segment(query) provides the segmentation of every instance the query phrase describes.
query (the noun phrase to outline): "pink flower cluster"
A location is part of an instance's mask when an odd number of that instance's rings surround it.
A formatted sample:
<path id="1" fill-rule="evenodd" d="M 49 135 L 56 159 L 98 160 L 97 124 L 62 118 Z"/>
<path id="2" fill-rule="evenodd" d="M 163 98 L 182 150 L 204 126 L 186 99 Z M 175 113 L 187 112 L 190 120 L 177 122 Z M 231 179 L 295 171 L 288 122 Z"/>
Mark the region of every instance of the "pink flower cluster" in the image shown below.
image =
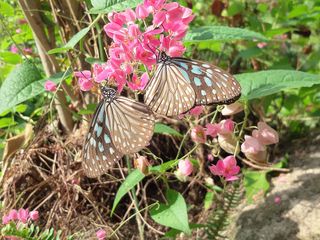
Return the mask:
<path id="1" fill-rule="evenodd" d="M 219 123 L 213 123 L 215 124 L 208 123 L 205 128 L 200 125 L 195 126 L 191 131 L 191 138 L 194 142 L 199 143 L 205 143 L 207 139 L 207 136 L 210 136 L 214 138 L 217 137 L 220 145 L 224 150 L 230 153 L 233 153 L 235 147 L 231 148 L 228 145 L 231 141 L 233 146 L 235 146 L 234 139 L 234 134 L 233 134 L 235 123 L 230 119 L 225 119 L 227 120 L 223 120 Z"/>
<path id="2" fill-rule="evenodd" d="M 30 220 L 34 221 L 38 220 L 39 216 L 39 215 L 38 211 L 33 211 L 29 212 L 29 211 L 30 210 L 21 208 L 22 209 L 16 210 L 17 209 L 12 209 L 8 214 L 3 216 L 2 219 L 2 224 L 6 225 L 12 221 L 21 222 L 25 224 L 26 223 Z"/>
<path id="3" fill-rule="evenodd" d="M 181 40 L 185 35 L 189 24 L 194 18 L 191 9 L 183 7 L 176 2 L 166 3 L 166 0 L 144 0 L 144 2 L 136 7 L 135 11 L 132 9 L 128 9 L 123 12 L 115 13 L 115 12 L 108 14 L 109 23 L 104 26 L 104 30 L 109 37 L 114 41 L 109 48 L 109 60 L 104 64 L 93 66 L 93 76 L 84 70 L 82 75 L 75 73 L 79 80 L 79 85 L 82 90 L 87 91 L 91 89 L 94 81 L 98 83 L 106 79 L 115 82 L 120 93 L 126 84 L 133 90 L 143 90 L 149 79 L 148 73 L 141 72 L 141 64 L 145 66 L 149 71 L 156 62 L 156 51 L 164 51 L 170 56 L 180 56 L 184 53 L 185 49 Z"/>
<path id="4" fill-rule="evenodd" d="M 267 152 L 266 151 L 266 146 L 269 145 L 274 144 L 279 142 L 279 138 L 278 133 L 264 122 L 259 122 L 257 127 L 259 128 L 257 130 L 252 131 L 252 136 L 246 135 L 244 136 L 245 140 L 242 144 L 241 146 L 241 150 L 245 155 L 248 159 L 255 161 L 265 161 L 266 159 Z"/>
<path id="5" fill-rule="evenodd" d="M 96 234 L 98 240 L 102 240 L 106 239 L 106 231 L 102 229 L 101 229 L 97 231 Z"/>
<path id="6" fill-rule="evenodd" d="M 236 158 L 233 156 L 229 156 L 219 161 L 218 161 L 216 165 L 211 165 L 209 168 L 212 174 L 224 177 L 226 180 L 227 181 L 233 181 L 238 179 L 238 177 L 236 175 L 240 172 L 240 168 L 241 167 L 237 166 Z"/>

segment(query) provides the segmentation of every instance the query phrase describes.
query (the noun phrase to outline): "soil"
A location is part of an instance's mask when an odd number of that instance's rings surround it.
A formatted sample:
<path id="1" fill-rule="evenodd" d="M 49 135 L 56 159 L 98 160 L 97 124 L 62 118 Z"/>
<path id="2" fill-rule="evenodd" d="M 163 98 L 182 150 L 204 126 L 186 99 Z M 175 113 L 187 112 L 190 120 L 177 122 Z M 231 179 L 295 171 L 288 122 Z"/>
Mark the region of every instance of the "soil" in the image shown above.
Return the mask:
<path id="1" fill-rule="evenodd" d="M 253 205 L 243 204 L 239 207 L 238 213 L 234 218 L 230 239 L 241 240 L 320 240 L 320 135 L 309 140 L 293 144 L 289 158 L 289 167 L 292 171 L 289 173 L 280 175 L 271 179 L 272 186 L 270 191 L 265 198 Z"/>

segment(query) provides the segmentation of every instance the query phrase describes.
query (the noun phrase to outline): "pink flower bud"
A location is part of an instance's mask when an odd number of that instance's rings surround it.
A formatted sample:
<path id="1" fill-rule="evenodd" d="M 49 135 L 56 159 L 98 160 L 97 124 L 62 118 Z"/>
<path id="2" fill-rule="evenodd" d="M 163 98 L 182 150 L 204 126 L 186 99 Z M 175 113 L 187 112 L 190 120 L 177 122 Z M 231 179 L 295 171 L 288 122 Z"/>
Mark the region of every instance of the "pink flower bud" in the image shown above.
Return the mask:
<path id="1" fill-rule="evenodd" d="M 227 120 L 223 120 L 219 123 L 220 127 L 220 131 L 219 134 L 228 134 L 233 132 L 235 124 L 235 122 L 234 122 L 230 119 L 225 119 Z"/>
<path id="2" fill-rule="evenodd" d="M 207 125 L 206 123 L 206 127 L 205 134 L 208 135 L 209 135 L 214 138 L 215 137 L 219 134 L 220 130 L 221 129 L 219 124 L 214 124 L 208 123 Z"/>
<path id="3" fill-rule="evenodd" d="M 206 137 L 204 129 L 202 126 L 198 125 L 199 126 L 195 126 L 191 131 L 191 138 L 194 142 L 199 143 L 205 143 L 206 141 Z"/>
<path id="4" fill-rule="evenodd" d="M 279 137 L 277 131 L 276 131 L 265 123 L 266 122 L 259 122 L 258 125 L 258 130 L 254 130 L 252 133 L 252 136 L 259 140 L 259 142 L 265 145 L 267 145 L 274 144 L 279 142 Z"/>
<path id="5" fill-rule="evenodd" d="M 37 221 L 39 217 L 39 212 L 37 211 L 31 211 L 29 215 L 30 215 L 30 219 L 34 221 Z"/>
<path id="6" fill-rule="evenodd" d="M 189 114 L 195 117 L 196 117 L 200 116 L 204 109 L 204 107 L 202 106 L 197 106 L 193 108 L 189 111 Z"/>
<path id="7" fill-rule="evenodd" d="M 267 154 L 265 146 L 261 144 L 259 140 L 253 137 L 246 135 L 244 136 L 245 140 L 241 146 L 241 150 L 245 155 L 247 158 L 253 161 L 261 162 L 265 162 L 267 157 Z"/>
<path id="8" fill-rule="evenodd" d="M 261 42 L 257 44 L 257 47 L 261 49 L 267 46 L 267 43 L 265 42 Z"/>
<path id="9" fill-rule="evenodd" d="M 147 158 L 148 157 L 143 156 L 139 156 L 136 160 L 135 158 L 134 164 L 135 162 L 135 167 L 140 170 L 140 171 L 146 175 L 148 172 L 148 166 L 150 166 L 150 164 Z"/>
<path id="10" fill-rule="evenodd" d="M 148 9 L 143 5 L 145 4 L 139 4 L 136 8 L 136 14 L 139 19 L 144 19 L 148 17 L 149 15 Z"/>
<path id="11" fill-rule="evenodd" d="M 274 199 L 274 203 L 276 204 L 280 204 L 281 202 L 281 197 L 280 196 L 276 196 Z"/>
<path id="12" fill-rule="evenodd" d="M 19 50 L 15 44 L 13 44 L 12 46 L 11 44 L 10 51 L 11 52 L 16 54 L 20 51 Z"/>
<path id="13" fill-rule="evenodd" d="M 8 215 L 11 220 L 14 220 L 12 221 L 18 220 L 18 211 L 14 209 L 12 209 L 9 213 Z"/>
<path id="14" fill-rule="evenodd" d="M 229 105 L 225 105 L 221 112 L 222 115 L 224 116 L 228 116 L 236 114 L 242 111 L 243 111 L 243 107 L 242 104 L 241 104 L 237 102 L 234 103 Z"/>
<path id="15" fill-rule="evenodd" d="M 97 235 L 98 240 L 104 240 L 106 237 L 106 231 L 102 229 L 98 230 L 96 233 L 96 237 Z"/>
<path id="16" fill-rule="evenodd" d="M 29 210 L 27 209 L 22 209 L 21 207 L 18 211 L 18 217 L 19 221 L 21 221 L 23 223 L 27 223 L 27 222 L 29 218 Z"/>
<path id="17" fill-rule="evenodd" d="M 181 174 L 185 176 L 189 176 L 192 172 L 193 170 L 193 166 L 190 160 L 188 159 L 184 159 L 186 160 L 179 160 L 178 166 L 178 170 Z"/>
<path id="18" fill-rule="evenodd" d="M 2 218 L 2 224 L 4 225 L 8 224 L 11 220 L 11 219 L 8 215 L 4 215 Z"/>
<path id="19" fill-rule="evenodd" d="M 48 79 L 45 83 L 44 87 L 46 91 L 55 92 L 57 88 L 56 84 L 53 82 L 49 80 Z"/>

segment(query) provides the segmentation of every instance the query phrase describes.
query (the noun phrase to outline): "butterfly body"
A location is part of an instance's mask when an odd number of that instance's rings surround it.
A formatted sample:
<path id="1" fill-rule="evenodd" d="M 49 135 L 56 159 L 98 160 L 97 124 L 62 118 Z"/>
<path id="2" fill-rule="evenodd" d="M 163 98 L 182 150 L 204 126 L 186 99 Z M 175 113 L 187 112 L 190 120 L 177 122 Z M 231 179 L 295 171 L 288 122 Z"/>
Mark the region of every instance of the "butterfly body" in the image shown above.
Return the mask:
<path id="1" fill-rule="evenodd" d="M 204 62 L 177 57 L 170 57 L 165 52 L 161 52 L 157 59 L 157 69 L 154 75 L 146 87 L 145 102 L 150 108 L 150 109 L 159 114 L 170 116 L 178 115 L 187 111 L 197 105 L 220 104 L 229 104 L 237 100 L 241 94 L 241 88 L 239 84 L 232 75 L 223 70 L 222 69 Z"/>
<path id="2" fill-rule="evenodd" d="M 142 103 L 137 102 L 128 98 L 117 95 L 115 90 L 111 88 L 103 87 L 101 89 L 103 99 L 99 104 L 93 116 L 83 149 L 83 165 L 85 173 L 89 177 L 97 177 L 104 173 L 112 166 L 114 162 L 122 158 L 123 154 L 131 154 L 139 151 L 147 145 L 150 141 L 153 133 L 154 121 L 154 114 Z"/>

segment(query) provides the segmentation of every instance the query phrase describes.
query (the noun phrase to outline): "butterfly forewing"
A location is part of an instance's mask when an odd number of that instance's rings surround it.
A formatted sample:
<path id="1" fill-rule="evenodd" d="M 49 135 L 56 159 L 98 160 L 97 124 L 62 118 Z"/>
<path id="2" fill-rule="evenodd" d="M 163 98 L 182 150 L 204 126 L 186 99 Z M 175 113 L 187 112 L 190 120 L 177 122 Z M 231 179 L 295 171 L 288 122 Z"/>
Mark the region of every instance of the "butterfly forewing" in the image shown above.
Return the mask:
<path id="1" fill-rule="evenodd" d="M 117 150 L 113 143 L 109 128 L 106 124 L 106 116 L 105 107 L 107 103 L 101 101 L 98 106 L 95 113 L 90 125 L 89 131 L 86 138 L 83 151 L 83 160 L 82 164 L 85 172 L 88 177 L 97 177 L 106 172 L 108 168 L 110 168 L 115 161 L 120 159 L 124 155 L 119 151 Z"/>
<path id="2" fill-rule="evenodd" d="M 148 145 L 152 137 L 153 133 L 154 124 L 155 118 L 152 112 L 148 109 L 146 105 L 132 100 L 131 99 L 119 96 L 112 102 L 106 107 L 107 118 L 106 120 L 108 125 L 110 125 L 110 129 L 114 144 L 119 151 L 125 154 L 134 153 L 139 151 L 147 145 Z M 113 119 L 117 119 L 117 121 L 112 121 Z"/>
<path id="3" fill-rule="evenodd" d="M 199 61 L 191 60 L 183 58 L 171 58 L 171 62 L 175 64 L 183 74 L 183 75 L 187 75 L 194 90 L 196 94 L 196 105 L 209 104 L 214 104 L 212 103 L 221 104 L 228 104 L 236 101 L 240 97 L 241 93 L 241 88 L 239 83 L 235 79 L 232 75 L 221 69 L 213 65 Z"/>
<path id="4" fill-rule="evenodd" d="M 168 63 L 162 63 L 157 66 L 157 69 L 153 77 L 150 81 L 146 88 L 145 98 L 145 102 L 153 112 L 155 112 L 161 115 L 171 116 L 175 116 L 185 112 L 192 108 L 195 103 L 195 92 L 192 87 L 190 83 L 176 65 L 172 63 L 166 62 Z"/>

